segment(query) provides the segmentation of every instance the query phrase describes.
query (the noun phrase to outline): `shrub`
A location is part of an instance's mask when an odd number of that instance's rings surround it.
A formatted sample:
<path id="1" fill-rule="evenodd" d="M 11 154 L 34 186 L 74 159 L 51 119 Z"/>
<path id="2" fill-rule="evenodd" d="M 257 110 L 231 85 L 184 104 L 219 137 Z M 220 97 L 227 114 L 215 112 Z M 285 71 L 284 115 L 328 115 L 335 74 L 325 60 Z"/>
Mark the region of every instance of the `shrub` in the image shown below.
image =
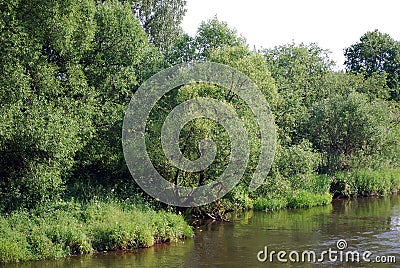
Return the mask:
<path id="1" fill-rule="evenodd" d="M 313 148 L 311 143 L 307 140 L 302 140 L 299 145 L 294 145 L 287 147 L 279 146 L 275 158 L 275 163 L 281 175 L 287 178 L 292 178 L 297 175 L 302 174 L 309 174 L 315 171 L 319 166 L 321 162 L 321 158 L 319 154 L 315 152 Z"/>
<path id="2" fill-rule="evenodd" d="M 348 160 L 355 156 L 379 155 L 379 152 L 384 151 L 391 146 L 390 136 L 391 122 L 392 117 L 388 105 L 384 101 L 376 100 L 371 102 L 367 95 L 359 93 L 351 93 L 346 96 L 337 95 L 319 102 L 312 107 L 308 121 L 306 125 L 308 136 L 314 145 L 324 156 L 324 161 L 323 166 L 329 171 L 341 170 L 349 168 Z"/>

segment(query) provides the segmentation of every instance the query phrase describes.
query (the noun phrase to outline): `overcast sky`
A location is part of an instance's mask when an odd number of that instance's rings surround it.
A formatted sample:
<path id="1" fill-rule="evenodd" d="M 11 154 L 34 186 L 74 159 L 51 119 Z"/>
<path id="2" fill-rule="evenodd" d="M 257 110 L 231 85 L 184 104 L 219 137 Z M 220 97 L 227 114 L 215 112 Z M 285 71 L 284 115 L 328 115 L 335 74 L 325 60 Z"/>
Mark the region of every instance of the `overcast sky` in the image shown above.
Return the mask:
<path id="1" fill-rule="evenodd" d="M 209 19 L 216 15 L 221 20 L 227 22 L 229 26 L 237 29 L 238 33 L 244 36 L 251 47 L 262 48 L 271 48 L 278 45 L 294 42 L 298 43 L 302 42 L 307 43 L 314 42 L 324 49 L 328 49 L 332 52 L 331 56 L 337 63 L 339 68 L 343 68 L 344 57 L 343 49 L 357 42 L 364 33 L 377 29 L 382 32 L 387 33 L 396 40 L 400 40 L 400 0 L 381 0 L 377 1 L 365 0 L 250 0 L 243 1 L 229 0 L 187 0 L 187 12 L 183 22 L 183 29 L 192 36 L 196 33 L 197 28 L 201 21 Z"/>

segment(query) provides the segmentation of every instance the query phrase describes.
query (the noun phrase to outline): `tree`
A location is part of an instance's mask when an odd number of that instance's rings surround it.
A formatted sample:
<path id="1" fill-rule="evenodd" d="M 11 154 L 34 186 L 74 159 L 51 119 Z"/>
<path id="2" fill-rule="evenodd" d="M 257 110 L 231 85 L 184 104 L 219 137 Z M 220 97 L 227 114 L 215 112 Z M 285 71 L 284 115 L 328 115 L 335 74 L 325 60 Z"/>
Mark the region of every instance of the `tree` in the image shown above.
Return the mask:
<path id="1" fill-rule="evenodd" d="M 354 160 L 359 160 L 366 156 L 375 156 L 385 151 L 389 145 L 389 139 L 392 126 L 391 123 L 393 118 L 390 115 L 390 110 L 385 101 L 379 100 L 371 102 L 368 96 L 364 94 L 354 92 L 344 96 L 338 95 L 322 100 L 314 105 L 311 110 L 307 125 L 308 133 L 308 137 L 315 147 L 323 155 L 323 167 L 329 171 L 347 169 L 355 166 Z"/>
<path id="2" fill-rule="evenodd" d="M 171 65 L 198 60 L 207 60 L 213 50 L 225 47 L 246 46 L 245 39 L 237 35 L 236 30 L 229 27 L 227 23 L 219 21 L 216 16 L 214 18 L 207 21 L 202 21 L 198 28 L 196 35 L 192 37 L 187 34 L 180 35 L 175 39 L 173 44 L 168 50 L 163 52 L 167 65 Z"/>
<path id="3" fill-rule="evenodd" d="M 173 44 L 168 50 L 163 53 L 165 61 L 166 61 L 167 65 L 171 66 L 187 62 L 191 62 L 195 60 L 197 58 L 196 53 L 196 48 L 195 39 L 187 34 L 183 34 L 178 38 L 177 38 Z"/>
<path id="4" fill-rule="evenodd" d="M 186 12 L 186 0 L 142 0 L 138 1 L 130 1 L 134 12 L 139 19 L 145 31 L 148 35 L 150 43 L 155 45 L 161 51 L 168 51 L 175 42 L 175 40 L 183 34 L 180 24 Z"/>
<path id="5" fill-rule="evenodd" d="M 328 56 L 328 51 L 321 48 L 314 44 L 307 45 L 303 44 L 297 45 L 293 43 L 276 47 L 272 49 L 265 50 L 263 53 L 269 69 L 277 85 L 280 99 L 278 105 L 279 109 L 275 112 L 277 118 L 276 122 L 279 128 L 279 132 L 283 146 L 292 144 L 302 140 L 299 129 L 311 105 L 316 101 L 326 97 L 325 92 L 321 91 L 324 77 L 330 73 L 333 62 Z"/>
<path id="6" fill-rule="evenodd" d="M 127 105 L 138 86 L 157 70 L 161 64 L 160 55 L 158 51 L 148 43 L 146 34 L 137 18 L 133 15 L 130 4 L 115 1 L 108 1 L 97 4 L 94 18 L 97 26 L 92 42 L 93 49 L 88 52 L 81 60 L 83 69 L 88 85 L 94 89 L 97 95 L 95 108 L 96 116 L 92 118 L 92 123 L 95 128 L 95 132 L 84 148 L 77 153 L 77 161 L 73 174 L 68 183 L 75 191 L 79 191 L 86 198 L 91 197 L 82 193 L 88 187 L 109 189 L 114 187 L 117 192 L 125 188 L 131 187 L 133 182 L 126 167 L 121 144 L 121 132 L 123 119 Z"/>
<path id="7" fill-rule="evenodd" d="M 368 77 L 376 73 L 382 74 L 387 73 L 387 84 L 390 89 L 391 98 L 399 100 L 400 88 L 400 42 L 393 39 L 387 34 L 382 33 L 377 30 L 374 30 L 363 35 L 360 39 L 360 41 L 345 49 L 344 54 L 346 58 L 345 64 L 348 71 L 356 72 L 360 72 L 364 74 Z"/>
<path id="8" fill-rule="evenodd" d="M 70 184 L 86 184 L 90 177 L 109 185 L 116 185 L 118 176 L 125 177 L 120 136 L 122 121 L 125 107 L 137 85 L 153 72 L 158 63 L 158 52 L 149 46 L 146 34 L 132 12 L 130 5 L 114 1 L 101 2 L 68 0 L 64 1 L 50 1 L 34 0 L 29 2 L 13 1 L 1 1 L 0 36 L 0 151 L 2 160 L 0 164 L 0 209 L 9 211 L 21 207 L 31 207 L 39 203 L 60 196 L 65 188 L 67 180 Z"/>
<path id="9" fill-rule="evenodd" d="M 339 71 L 337 72 L 330 72 L 322 79 L 320 89 L 321 93 L 321 98 L 326 98 L 331 97 L 338 94 L 341 95 L 347 95 L 353 92 L 365 93 L 369 97 L 371 101 L 377 99 L 385 99 L 389 98 L 389 89 L 386 82 L 386 74 L 381 74 L 375 73 L 369 77 L 366 78 L 363 74 L 359 73 Z"/>
<path id="10" fill-rule="evenodd" d="M 160 131 L 170 111 L 179 104 L 197 97 L 208 98 L 219 100 L 234 110 L 242 120 L 249 137 L 250 147 L 250 159 L 242 183 L 248 184 L 257 165 L 260 152 L 260 135 L 257 122 L 251 110 L 241 98 L 228 88 L 223 88 L 215 85 L 203 83 L 193 83 L 172 91 L 161 99 L 151 113 L 149 122 L 146 143 L 153 163 L 163 177 L 176 184 L 188 186 L 197 186 L 209 183 L 217 178 L 223 173 L 230 162 L 231 142 L 227 132 L 219 123 L 209 119 L 195 119 L 186 124 L 180 132 L 179 140 L 181 152 L 186 158 L 194 160 L 200 157 L 199 141 L 206 138 L 212 140 L 217 145 L 216 157 L 213 163 L 205 170 L 198 172 L 185 172 L 175 168 L 164 155 L 160 139 Z M 250 51 L 245 47 L 230 47 L 226 46 L 211 51 L 208 59 L 213 62 L 223 63 L 237 69 L 247 75 L 256 83 L 271 105 L 276 104 L 277 93 L 276 87 L 262 55 Z M 239 201 L 234 197 L 234 193 L 228 193 L 234 203 Z"/>
<path id="11" fill-rule="evenodd" d="M 94 130 L 91 124 L 95 94 L 93 90 L 88 86 L 78 62 L 83 52 L 90 49 L 90 42 L 93 35 L 93 19 L 95 6 L 93 2 L 62 1 L 58 3 L 54 2 L 32 1 L 25 3 L 18 1 L 0 1 L 2 15 L 0 21 L 1 28 L 0 37 L 0 152 L 2 160 L 0 164 L 0 210 L 8 211 L 21 207 L 31 207 L 38 203 L 57 197 L 62 192 L 65 176 L 74 164 L 74 156 L 87 142 Z"/>
<path id="12" fill-rule="evenodd" d="M 207 58 L 210 54 L 212 50 L 222 47 L 229 46 L 244 46 L 246 41 L 243 37 L 238 36 L 237 31 L 234 29 L 230 28 L 226 22 L 222 22 L 217 19 L 217 16 L 207 21 L 202 21 L 198 28 L 197 33 L 195 39 L 196 48 L 199 59 L 203 60 Z"/>

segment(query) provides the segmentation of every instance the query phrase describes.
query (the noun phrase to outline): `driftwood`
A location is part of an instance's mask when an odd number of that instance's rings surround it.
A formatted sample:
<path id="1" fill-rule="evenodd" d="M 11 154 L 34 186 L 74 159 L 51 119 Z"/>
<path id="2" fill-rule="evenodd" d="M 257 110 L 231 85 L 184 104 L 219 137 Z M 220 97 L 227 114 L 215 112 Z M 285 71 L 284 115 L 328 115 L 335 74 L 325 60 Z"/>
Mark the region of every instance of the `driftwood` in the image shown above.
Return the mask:
<path id="1" fill-rule="evenodd" d="M 231 220 L 219 214 L 215 215 L 214 213 L 214 215 L 209 213 L 205 213 L 209 218 L 215 221 L 231 222 Z"/>

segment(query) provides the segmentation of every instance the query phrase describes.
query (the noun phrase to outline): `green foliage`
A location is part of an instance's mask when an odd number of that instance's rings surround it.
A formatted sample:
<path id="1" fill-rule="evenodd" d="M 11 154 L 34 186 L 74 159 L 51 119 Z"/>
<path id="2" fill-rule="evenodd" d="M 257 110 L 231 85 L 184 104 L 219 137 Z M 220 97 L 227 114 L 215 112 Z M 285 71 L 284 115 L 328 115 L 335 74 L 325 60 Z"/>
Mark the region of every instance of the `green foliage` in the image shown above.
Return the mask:
<path id="1" fill-rule="evenodd" d="M 359 72 L 364 74 L 368 77 L 376 73 L 380 74 L 385 73 L 387 76 L 387 84 L 390 89 L 392 99 L 399 100 L 400 74 L 400 42 L 393 39 L 387 34 L 382 33 L 377 30 L 374 30 L 363 35 L 360 39 L 360 41 L 345 49 L 345 55 L 346 59 L 345 63 L 347 70 L 354 72 Z"/>
<path id="2" fill-rule="evenodd" d="M 327 175 L 323 174 L 319 174 L 313 173 L 308 176 L 306 180 L 302 180 L 304 182 L 299 188 L 314 194 L 324 194 L 329 192 L 332 181 L 330 177 Z"/>
<path id="3" fill-rule="evenodd" d="M 374 73 L 370 76 L 366 78 L 363 74 L 351 72 L 331 72 L 324 76 L 322 83 L 321 91 L 325 93 L 320 97 L 326 98 L 331 97 L 337 94 L 342 95 L 347 95 L 353 92 L 357 92 L 367 94 L 370 100 L 379 99 L 383 99 L 385 100 L 389 98 L 389 89 L 386 84 L 387 75 L 385 74 Z"/>
<path id="4" fill-rule="evenodd" d="M 386 103 L 382 101 L 376 101 L 370 102 L 366 95 L 358 93 L 351 93 L 347 96 L 337 95 L 321 101 L 315 104 L 311 110 L 309 119 L 306 125 L 309 137 L 315 146 L 324 157 L 324 166 L 329 170 L 348 169 L 348 161 L 353 157 L 359 155 L 375 155 L 384 150 L 390 144 L 388 140 L 391 123 L 390 109 Z"/>
<path id="5" fill-rule="evenodd" d="M 212 62 L 222 63 L 238 70 L 250 78 L 257 86 L 261 90 L 272 110 L 276 110 L 276 106 L 278 101 L 278 91 L 274 80 L 270 71 L 261 54 L 250 51 L 246 46 L 224 46 L 213 50 L 210 54 L 208 60 Z"/>
<path id="6" fill-rule="evenodd" d="M 187 62 L 191 62 L 197 58 L 196 49 L 195 38 L 192 37 L 185 33 L 185 34 L 180 35 L 169 49 L 163 53 L 165 59 L 164 59 L 167 64 L 172 66 L 178 64 L 184 63 Z"/>
<path id="7" fill-rule="evenodd" d="M 322 194 L 316 194 L 308 192 L 303 190 L 304 191 L 299 191 L 295 193 L 291 196 L 287 198 L 287 206 L 290 208 L 306 208 L 330 204 L 332 200 L 332 195 L 328 193 Z"/>
<path id="8" fill-rule="evenodd" d="M 0 150 L 3 160 L 0 165 L 0 210 L 11 210 L 21 206 L 30 207 L 60 194 L 63 188 L 63 175 L 74 165 L 74 156 L 87 142 L 93 131 L 90 119 L 93 114 L 94 92 L 88 87 L 81 69 L 75 65 L 81 53 L 75 50 L 84 51 L 89 47 L 86 37 L 93 36 L 90 16 L 94 6 L 89 2 L 65 6 L 49 3 L 47 7 L 32 0 L 27 6 L 14 2 L 8 6 L 7 16 L 1 18 L 3 27 L 0 36 L 0 61 L 2 65 L 0 76 L 1 121 L 0 126 Z M 70 17 L 73 12 L 77 17 Z M 54 25 L 49 26 L 50 19 Z M 80 23 L 75 20 L 86 20 Z"/>
<path id="9" fill-rule="evenodd" d="M 102 186 L 110 190 L 119 185 L 131 184 L 132 180 L 128 180 L 129 176 L 124 161 L 121 144 L 121 136 L 122 122 L 126 106 L 135 90 L 154 70 L 157 61 L 154 49 L 148 45 L 146 34 L 132 12 L 130 5 L 112 1 L 107 1 L 97 5 L 95 20 L 97 26 L 93 41 L 94 49 L 89 52 L 84 59 L 84 70 L 89 86 L 95 89 L 97 95 L 95 109 L 97 115 L 91 119 L 96 131 L 86 146 L 77 155 L 78 162 L 75 167 L 73 175 L 68 183 L 71 188 L 79 188 L 77 184 L 88 184 L 94 187 Z"/>
<path id="10" fill-rule="evenodd" d="M 207 21 L 202 21 L 197 30 L 196 36 L 192 37 L 185 33 L 177 35 L 175 40 L 168 50 L 163 52 L 164 59 L 167 65 L 171 65 L 198 60 L 207 60 L 214 61 L 211 55 L 213 51 L 224 48 L 236 50 L 236 54 L 231 54 L 231 59 L 229 60 L 232 64 L 232 59 L 238 59 L 243 57 L 243 53 L 248 55 L 249 51 L 244 38 L 238 35 L 236 30 L 229 27 L 227 23 L 219 20 L 215 17 Z M 241 50 L 237 48 L 234 47 L 242 47 Z M 256 66 L 259 63 L 255 63 Z"/>
<path id="11" fill-rule="evenodd" d="M 352 170 L 345 172 L 338 172 L 334 174 L 331 190 L 335 195 L 354 196 L 383 195 L 395 192 L 400 189 L 400 173 L 398 170 L 384 169 L 373 170 L 367 168 L 363 169 L 358 169 Z"/>
<path id="12" fill-rule="evenodd" d="M 298 175 L 306 174 L 310 174 L 318 169 L 321 163 L 321 158 L 319 154 L 315 152 L 310 141 L 304 140 L 299 144 L 288 147 L 278 146 L 277 152 L 275 158 L 275 164 L 281 175 L 287 178 L 291 178 Z"/>
<path id="13" fill-rule="evenodd" d="M 210 54 L 212 50 L 219 48 L 233 46 L 241 46 L 245 45 L 245 40 L 243 37 L 239 37 L 235 29 L 230 28 L 226 22 L 222 22 L 217 19 L 217 16 L 207 21 L 203 21 L 198 28 L 195 40 L 196 49 L 197 49 L 198 58 L 202 60 L 207 59 Z"/>
<path id="14" fill-rule="evenodd" d="M 321 90 L 324 78 L 330 71 L 333 63 L 328 56 L 328 51 L 322 49 L 315 44 L 311 44 L 307 45 L 303 44 L 288 44 L 264 51 L 264 56 L 271 73 L 276 82 L 280 98 L 278 104 L 279 109 L 274 112 L 276 116 L 276 123 L 278 127 L 282 145 L 286 146 L 297 142 L 301 137 L 299 130 L 307 114 L 309 107 L 316 101 L 325 97 L 326 93 Z"/>
<path id="15" fill-rule="evenodd" d="M 186 12 L 186 0 L 141 0 L 137 1 L 133 0 L 123 2 L 129 2 L 133 7 L 134 12 L 139 19 L 145 31 L 148 35 L 149 41 L 162 51 L 167 52 L 175 42 L 178 37 L 182 34 L 182 30 L 180 24 Z"/>
<path id="16" fill-rule="evenodd" d="M 130 186 L 132 180 L 126 181 L 128 174 L 122 154 L 120 133 L 125 106 L 129 101 L 134 90 L 162 64 L 159 52 L 148 44 L 146 35 L 139 21 L 132 12 L 130 4 L 113 1 L 96 2 L 92 0 L 80 2 L 71 0 L 46 2 L 35 0 L 25 4 L 18 2 L 5 3 L 1 5 L 6 15 L 1 17 L 0 50 L 0 61 L 2 65 L 0 72 L 0 150 L 3 160 L 0 165 L 0 211 L 9 211 L 22 207 L 32 207 L 37 203 L 52 199 L 62 194 L 67 181 L 67 189 L 81 191 L 84 185 L 112 189 L 117 185 Z"/>
<path id="17" fill-rule="evenodd" d="M 283 177 L 280 173 L 276 171 L 276 167 L 272 166 L 272 170 L 268 176 L 266 182 L 255 191 L 250 193 L 250 197 L 254 200 L 258 198 L 279 199 L 285 198 L 292 193 L 292 183 L 289 178 Z"/>
<path id="18" fill-rule="evenodd" d="M 231 191 L 224 196 L 221 200 L 220 206 L 228 211 L 234 211 L 247 210 L 252 209 L 254 205 L 254 201 L 251 195 L 248 190 L 248 184 L 241 182 Z"/>
<path id="19" fill-rule="evenodd" d="M 271 197 L 259 197 L 254 200 L 254 210 L 260 210 L 271 211 L 278 210 L 286 208 L 308 208 L 318 206 L 323 206 L 331 203 L 332 199 L 332 195 L 329 192 L 317 193 L 310 192 L 306 190 L 300 190 L 295 192 L 284 197 L 277 198 Z"/>
<path id="20" fill-rule="evenodd" d="M 260 197 L 254 200 L 254 209 L 259 211 L 263 210 L 268 211 L 273 211 L 282 209 L 287 208 L 287 206 L 288 204 L 286 199 L 270 198 L 272 199 Z"/>
<path id="21" fill-rule="evenodd" d="M 32 254 L 29 249 L 30 245 L 24 236 L 20 232 L 16 230 L 9 224 L 8 220 L 1 216 L 0 221 L 0 258 L 1 262 L 12 262 L 24 260 L 31 258 Z"/>
<path id="22" fill-rule="evenodd" d="M 205 171 L 194 173 L 180 171 L 173 167 L 164 155 L 159 137 L 162 126 L 171 109 L 177 105 L 191 99 L 199 97 L 218 99 L 229 106 L 241 117 L 248 133 L 250 145 L 250 154 L 249 163 L 242 182 L 249 183 L 257 164 L 260 151 L 260 142 L 259 131 L 256 120 L 250 109 L 243 100 L 229 89 L 225 89 L 217 86 L 204 83 L 193 83 L 179 88 L 164 96 L 150 114 L 146 142 L 149 154 L 156 169 L 167 179 L 172 182 L 187 186 L 198 186 L 206 184 L 218 178 L 225 170 L 229 162 L 229 156 L 231 149 L 231 141 L 225 129 L 218 123 L 208 119 L 196 119 L 186 124 L 180 132 L 180 146 L 182 154 L 189 159 L 196 159 L 201 156 L 198 147 L 199 141 L 206 138 L 214 141 L 217 146 L 216 157 L 213 164 L 208 167 Z M 223 47 L 213 50 L 209 57 L 210 61 L 222 63 L 235 68 L 247 75 L 257 84 L 269 103 L 276 104 L 277 92 L 274 82 L 261 55 L 250 51 L 245 47 Z M 248 208 L 252 202 L 249 199 L 247 189 L 239 187 L 232 192 L 226 195 L 227 205 L 231 204 L 237 208 Z"/>
<path id="23" fill-rule="evenodd" d="M 229 161 L 231 146 L 227 133 L 219 123 L 206 119 L 196 119 L 185 125 L 181 132 L 180 148 L 184 156 L 193 160 L 200 156 L 199 141 L 207 137 L 217 144 L 217 160 L 204 171 L 196 173 L 179 172 L 165 157 L 159 138 L 162 125 L 169 112 L 178 104 L 196 97 L 219 99 L 238 113 L 249 135 L 250 157 L 243 180 L 222 199 L 201 209 L 209 211 L 223 211 L 253 208 L 263 210 L 308 207 L 330 203 L 331 196 L 327 193 L 330 186 L 332 193 L 346 195 L 386 194 L 400 189 L 399 105 L 392 100 L 399 98 L 400 43 L 377 31 L 367 33 L 345 52 L 347 72 L 334 72 L 327 51 L 314 44 L 288 44 L 260 52 L 250 51 L 244 38 L 226 24 L 215 18 L 201 23 L 194 38 L 184 33 L 179 25 L 185 13 L 186 0 L 126 0 L 94 1 L 58 0 L 50 1 L 34 0 L 26 2 L 0 0 L 0 156 L 0 211 L 10 213 L 0 217 L 0 262 L 50 258 L 101 250 L 126 249 L 151 246 L 154 242 L 169 241 L 192 235 L 192 231 L 180 216 L 161 211 L 156 212 L 142 205 L 148 198 L 132 180 L 124 162 L 121 145 L 121 127 L 126 106 L 138 86 L 161 68 L 179 63 L 202 60 L 226 64 L 241 71 L 257 84 L 269 103 L 278 125 L 278 145 L 276 159 L 265 184 L 250 194 L 247 187 L 259 159 L 260 149 L 259 129 L 250 108 L 230 90 L 204 83 L 194 83 L 177 88 L 162 98 L 154 108 L 148 121 L 147 146 L 155 167 L 167 178 L 178 185 L 199 186 L 214 180 L 223 173 Z M 83 201 L 98 200 L 83 204 L 57 201 L 61 196 L 76 197 Z M 129 200 L 136 205 L 123 204 L 111 200 Z M 162 206 L 156 201 L 152 202 L 155 207 Z"/>
<path id="24" fill-rule="evenodd" d="M 30 260 L 56 258 L 76 254 L 83 254 L 98 251 L 118 249 L 132 249 L 140 247 L 147 247 L 162 241 L 170 241 L 193 236 L 192 228 L 187 225 L 181 216 L 162 211 L 157 212 L 145 207 L 141 207 L 126 203 L 94 201 L 85 205 L 78 204 L 72 201 L 68 202 L 59 201 L 51 204 L 45 204 L 29 212 L 18 211 L 6 216 L 0 216 L 0 263 Z"/>

